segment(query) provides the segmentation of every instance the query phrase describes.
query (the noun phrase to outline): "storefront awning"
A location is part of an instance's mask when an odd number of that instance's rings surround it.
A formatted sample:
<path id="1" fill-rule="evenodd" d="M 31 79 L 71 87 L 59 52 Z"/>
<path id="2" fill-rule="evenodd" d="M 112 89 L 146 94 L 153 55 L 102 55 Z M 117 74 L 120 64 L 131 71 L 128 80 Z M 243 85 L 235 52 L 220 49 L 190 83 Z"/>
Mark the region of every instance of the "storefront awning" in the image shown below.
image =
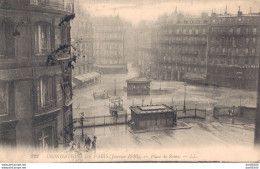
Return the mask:
<path id="1" fill-rule="evenodd" d="M 184 73 L 183 79 L 192 80 L 205 80 L 206 79 L 206 75 L 204 74 L 190 73 L 186 73 L 185 75 Z"/>
<path id="2" fill-rule="evenodd" d="M 76 76 L 73 78 L 82 82 L 85 82 L 96 78 L 100 76 L 100 74 L 96 72 L 92 72 L 84 74 L 77 76 Z"/>
<path id="3" fill-rule="evenodd" d="M 95 67 L 100 68 L 110 68 L 108 69 L 115 68 L 115 69 L 118 68 L 127 68 L 127 64 L 117 64 L 119 65 L 115 64 L 108 65 L 110 64 L 106 65 L 95 65 Z"/>

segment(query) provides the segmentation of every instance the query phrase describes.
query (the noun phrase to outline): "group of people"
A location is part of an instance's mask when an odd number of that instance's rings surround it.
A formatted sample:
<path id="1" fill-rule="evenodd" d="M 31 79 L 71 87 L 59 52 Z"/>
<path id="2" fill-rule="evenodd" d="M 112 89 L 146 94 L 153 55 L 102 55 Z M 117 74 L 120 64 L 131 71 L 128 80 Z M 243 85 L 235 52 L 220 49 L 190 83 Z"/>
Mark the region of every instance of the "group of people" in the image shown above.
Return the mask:
<path id="1" fill-rule="evenodd" d="M 92 141 L 90 137 L 85 138 L 84 141 L 84 148 L 88 151 L 96 151 L 96 141 L 97 137 L 95 136 L 94 136 Z"/>
<path id="2" fill-rule="evenodd" d="M 95 136 L 91 139 L 88 135 L 86 138 L 85 136 L 84 143 L 84 147 L 81 147 L 81 146 L 80 142 L 71 141 L 69 145 L 69 149 L 72 151 L 78 151 L 76 152 L 87 151 L 85 152 L 94 151 L 95 153 L 96 149 L 96 141 L 97 137 Z"/>

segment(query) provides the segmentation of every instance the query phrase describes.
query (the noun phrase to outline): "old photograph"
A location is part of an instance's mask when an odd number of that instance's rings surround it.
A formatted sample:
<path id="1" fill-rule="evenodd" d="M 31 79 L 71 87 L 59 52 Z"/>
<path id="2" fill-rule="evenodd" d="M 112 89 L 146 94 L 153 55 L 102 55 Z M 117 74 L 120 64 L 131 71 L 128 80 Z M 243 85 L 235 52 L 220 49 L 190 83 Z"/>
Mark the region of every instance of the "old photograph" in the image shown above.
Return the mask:
<path id="1" fill-rule="evenodd" d="M 260 161 L 260 48 L 260 0 L 87 0 L 0 0 L 0 163 L 19 163 L 94 162 L 247 162 L 254 163 Z"/>

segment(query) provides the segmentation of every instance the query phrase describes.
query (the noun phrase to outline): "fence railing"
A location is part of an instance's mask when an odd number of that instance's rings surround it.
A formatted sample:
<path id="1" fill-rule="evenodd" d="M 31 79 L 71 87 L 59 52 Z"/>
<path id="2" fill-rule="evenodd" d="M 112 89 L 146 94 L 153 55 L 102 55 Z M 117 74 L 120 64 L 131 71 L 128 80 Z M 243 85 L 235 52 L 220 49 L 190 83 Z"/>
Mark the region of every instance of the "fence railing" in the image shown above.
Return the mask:
<path id="1" fill-rule="evenodd" d="M 74 125 L 75 128 L 86 127 L 90 127 L 103 126 L 108 125 L 123 124 L 127 124 L 131 118 L 130 116 L 132 115 L 128 114 L 119 114 L 121 115 L 113 116 L 112 115 L 106 116 L 99 116 L 87 117 L 77 118 L 75 119 L 76 123 Z"/>
<path id="2" fill-rule="evenodd" d="M 240 108 L 238 107 L 232 106 L 234 107 L 216 107 L 216 105 L 213 109 L 213 117 L 217 119 L 222 116 L 238 116 L 240 111 Z"/>
<path id="3" fill-rule="evenodd" d="M 177 117 L 178 119 L 189 118 L 193 118 L 206 119 L 206 110 L 198 109 L 186 109 L 185 113 L 183 110 L 177 110 Z"/>

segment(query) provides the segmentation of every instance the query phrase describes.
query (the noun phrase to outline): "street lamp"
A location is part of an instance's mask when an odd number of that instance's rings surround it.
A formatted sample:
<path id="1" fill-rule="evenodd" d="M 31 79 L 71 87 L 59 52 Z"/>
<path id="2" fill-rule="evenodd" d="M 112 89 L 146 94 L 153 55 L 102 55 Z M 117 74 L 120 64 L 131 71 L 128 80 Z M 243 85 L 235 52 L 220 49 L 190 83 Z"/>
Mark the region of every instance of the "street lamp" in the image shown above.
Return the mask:
<path id="1" fill-rule="evenodd" d="M 195 119 L 197 116 L 197 103 L 195 103 Z"/>
<path id="2" fill-rule="evenodd" d="M 161 77 L 160 79 L 160 92 L 161 90 Z"/>
<path id="3" fill-rule="evenodd" d="M 81 127 L 82 131 L 81 136 L 83 142 L 84 140 L 84 133 L 83 129 L 84 127 L 83 123 L 84 119 L 84 112 L 81 112 L 80 115 L 81 116 L 80 119 Z"/>
<path id="4" fill-rule="evenodd" d="M 184 96 L 184 100 L 183 113 L 186 113 L 186 91 L 187 83 L 185 81 L 184 86 L 185 91 Z"/>
<path id="5" fill-rule="evenodd" d="M 240 87 L 239 85 L 240 90 L 241 90 L 242 77 L 243 73 L 244 72 L 237 72 L 237 76 L 240 82 L 239 83 Z M 240 93 L 240 110 L 241 108 L 241 102 L 242 96 Z M 241 92 L 241 91 L 240 91 L 240 92 Z"/>

